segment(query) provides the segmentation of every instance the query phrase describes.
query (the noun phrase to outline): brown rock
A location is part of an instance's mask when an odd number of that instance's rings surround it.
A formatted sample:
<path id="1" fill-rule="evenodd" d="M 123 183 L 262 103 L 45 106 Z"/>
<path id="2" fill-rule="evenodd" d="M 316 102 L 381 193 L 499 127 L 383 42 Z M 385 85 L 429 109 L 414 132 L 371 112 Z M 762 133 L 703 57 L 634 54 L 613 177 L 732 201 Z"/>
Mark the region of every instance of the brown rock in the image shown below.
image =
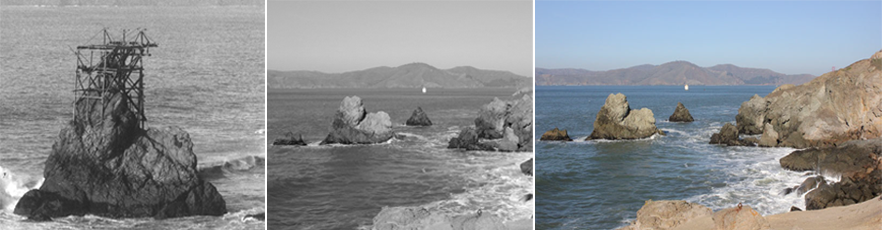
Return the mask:
<path id="1" fill-rule="evenodd" d="M 672 229 L 698 217 L 707 216 L 713 214 L 711 209 L 701 205 L 680 200 L 668 200 L 656 201 L 648 200 L 644 205 L 637 213 L 637 219 L 628 226 L 619 229 Z"/>
<path id="2" fill-rule="evenodd" d="M 721 230 L 753 230 L 770 229 L 771 227 L 768 221 L 766 221 L 764 217 L 750 207 L 750 206 L 738 204 L 738 207 L 723 209 L 713 214 L 714 229 Z"/>
<path id="3" fill-rule="evenodd" d="M 758 143 L 759 146 L 764 147 L 773 147 L 777 146 L 778 142 L 778 134 L 774 129 L 774 128 L 771 124 L 767 123 L 764 126 L 764 128 L 763 133 Z"/>
<path id="4" fill-rule="evenodd" d="M 678 102 L 678 104 L 673 114 L 669 117 L 669 121 L 672 122 L 693 122 L 694 120 L 689 111 L 682 103 Z"/>
<path id="5" fill-rule="evenodd" d="M 594 130 L 586 140 L 597 139 L 636 139 L 649 137 L 657 133 L 663 135 L 665 134 L 656 128 L 654 115 L 651 110 L 644 108 L 637 110 L 631 110 L 628 103 L 625 95 L 619 93 L 609 95 L 597 115 L 594 124 Z"/>
<path id="6" fill-rule="evenodd" d="M 559 128 L 553 128 L 555 129 L 546 132 L 541 136 L 540 140 L 547 141 L 571 141 L 573 140 L 569 137 L 566 129 L 562 130 L 557 129 Z"/>

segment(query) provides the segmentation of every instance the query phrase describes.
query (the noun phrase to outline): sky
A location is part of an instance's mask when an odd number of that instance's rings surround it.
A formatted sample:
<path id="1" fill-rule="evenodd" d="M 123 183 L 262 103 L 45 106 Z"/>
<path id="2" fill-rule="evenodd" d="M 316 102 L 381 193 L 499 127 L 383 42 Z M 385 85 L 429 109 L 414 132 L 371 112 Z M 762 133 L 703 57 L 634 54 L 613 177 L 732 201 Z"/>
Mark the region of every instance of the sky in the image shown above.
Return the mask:
<path id="1" fill-rule="evenodd" d="M 502 70 L 525 76 L 533 76 L 533 3 L 529 1 L 421 1 L 415 2 L 393 1 L 268 1 L 267 6 L 267 64 L 269 70 L 307 70 L 334 73 L 360 70 L 382 66 L 393 67 L 415 62 L 422 62 L 441 69 L 447 69 L 459 66 L 468 66 L 488 70 Z"/>
<path id="2" fill-rule="evenodd" d="M 738 1 L 734 2 L 708 1 L 647 2 L 575 1 L 541 1 L 536 1 L 535 38 L 537 68 L 578 68 L 597 71 L 624 68 L 645 64 L 657 65 L 678 60 L 688 61 L 705 68 L 719 64 L 732 64 L 742 67 L 763 68 L 786 74 L 812 74 L 817 76 L 830 71 L 832 67 L 842 68 L 862 59 L 867 59 L 882 48 L 882 1 L 775 1 Z"/>

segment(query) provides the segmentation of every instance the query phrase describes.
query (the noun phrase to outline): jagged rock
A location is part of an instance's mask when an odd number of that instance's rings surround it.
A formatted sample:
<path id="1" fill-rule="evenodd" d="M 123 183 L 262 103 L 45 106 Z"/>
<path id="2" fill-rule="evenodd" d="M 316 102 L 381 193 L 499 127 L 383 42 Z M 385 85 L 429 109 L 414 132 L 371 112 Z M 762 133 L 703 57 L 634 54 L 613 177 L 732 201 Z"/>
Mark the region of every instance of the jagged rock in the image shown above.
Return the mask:
<path id="1" fill-rule="evenodd" d="M 808 178 L 796 188 L 797 196 L 801 196 L 810 190 L 814 189 L 818 187 L 823 184 L 826 184 L 826 181 L 823 176 L 815 176 L 817 177 L 812 177 Z"/>
<path id="2" fill-rule="evenodd" d="M 418 229 L 444 229 L 459 230 L 486 229 L 491 230 L 496 229 L 503 230 L 505 226 L 500 219 L 494 215 L 482 213 L 480 210 L 473 214 L 450 216 L 431 212 L 424 208 L 418 207 L 383 207 L 380 212 L 373 219 L 373 229 L 378 230 Z"/>
<path id="3" fill-rule="evenodd" d="M 669 121 L 672 122 L 693 122 L 694 120 L 688 110 L 682 103 L 678 102 L 678 104 L 673 114 L 669 117 Z"/>
<path id="4" fill-rule="evenodd" d="M 284 137 L 278 138 L 274 140 L 273 145 L 292 145 L 303 146 L 307 145 L 307 143 L 303 141 L 302 136 L 301 134 L 295 134 L 292 132 L 287 132 Z"/>
<path id="5" fill-rule="evenodd" d="M 540 140 L 547 141 L 571 141 L 573 140 L 569 137 L 566 129 L 562 130 L 557 129 L 559 128 L 553 128 L 555 129 L 546 132 L 541 136 Z"/>
<path id="6" fill-rule="evenodd" d="M 496 139 L 502 137 L 504 129 L 506 111 L 510 108 L 510 104 L 495 97 L 490 103 L 484 105 L 479 112 L 478 116 L 475 120 L 475 126 L 477 129 L 480 138 L 489 139 Z"/>
<path id="7" fill-rule="evenodd" d="M 490 103 L 483 106 L 479 113 L 479 117 L 475 119 L 475 128 L 470 128 L 463 129 L 457 137 L 453 138 L 449 141 L 448 148 L 464 148 L 468 150 L 509 151 L 532 151 L 533 147 L 533 139 L 532 98 L 528 90 L 522 90 L 517 93 L 514 96 L 524 93 L 519 99 L 508 101 L 503 101 L 496 98 Z"/>
<path id="8" fill-rule="evenodd" d="M 721 129 L 719 133 L 714 133 L 711 138 L 709 144 L 724 144 L 728 145 L 733 146 L 741 145 L 738 135 L 738 131 L 733 124 L 727 122 Z"/>
<path id="9" fill-rule="evenodd" d="M 747 205 L 746 206 L 723 209 L 713 214 L 714 228 L 720 230 L 763 230 L 771 228 L 770 224 L 764 217 Z"/>
<path id="10" fill-rule="evenodd" d="M 493 147 L 485 145 L 479 141 L 478 135 L 474 128 L 470 127 L 467 127 L 459 133 L 457 137 L 452 138 L 448 143 L 448 148 L 460 148 L 468 150 L 475 150 L 492 151 Z"/>
<path id="11" fill-rule="evenodd" d="M 505 127 L 503 137 L 499 139 L 489 140 L 480 141 L 482 145 L 488 146 L 494 150 L 498 151 L 502 151 L 509 152 L 518 150 L 519 139 L 517 135 L 515 135 L 513 129 L 510 127 Z"/>
<path id="12" fill-rule="evenodd" d="M 655 124 L 655 119 L 651 110 L 644 108 L 637 110 L 631 110 L 624 94 L 619 93 L 609 95 L 598 113 L 595 121 L 593 131 L 587 140 L 596 139 L 634 139 L 650 137 L 655 134 L 665 135 L 662 131 L 658 130 Z"/>
<path id="13" fill-rule="evenodd" d="M 736 117 L 738 130 L 742 134 L 761 134 L 766 124 L 771 124 L 778 135 L 778 146 L 801 148 L 834 146 L 849 140 L 873 139 L 882 136 L 882 70 L 873 66 L 873 63 L 882 63 L 882 59 L 876 58 L 882 51 L 878 51 L 872 58 L 858 61 L 847 67 L 827 73 L 800 86 L 782 86 L 763 98 L 756 95 L 748 101 L 742 104 Z"/>
<path id="14" fill-rule="evenodd" d="M 391 119 L 385 112 L 367 113 L 363 107 L 361 99 L 356 95 L 351 97 L 345 97 L 332 122 L 331 131 L 321 144 L 330 144 L 334 143 L 345 144 L 370 144 L 384 142 L 394 137 L 394 133 L 391 130 Z"/>
<path id="15" fill-rule="evenodd" d="M 759 146 L 766 147 L 773 147 L 777 146 L 778 142 L 778 134 L 774 129 L 774 128 L 771 124 L 767 123 L 764 126 L 763 132 L 761 137 L 758 143 Z"/>
<path id="16" fill-rule="evenodd" d="M 656 201 L 648 200 L 644 205 L 637 213 L 637 218 L 628 226 L 618 229 L 631 229 L 635 230 L 642 229 L 672 229 L 696 218 L 713 214 L 711 209 L 701 205 L 680 200 L 668 200 Z"/>
<path id="17" fill-rule="evenodd" d="M 526 175 L 532 176 L 533 174 L 533 158 L 530 158 L 529 160 L 522 163 L 520 165 L 521 172 L 525 174 Z"/>
<path id="18" fill-rule="evenodd" d="M 427 115 L 421 108 L 422 107 L 418 107 L 417 109 L 413 111 L 412 116 L 406 121 L 406 125 L 409 126 L 431 126 L 432 124 L 431 120 L 429 119 Z"/>
<path id="19" fill-rule="evenodd" d="M 223 215 L 226 211 L 225 202 L 213 185 L 199 177 L 197 171 L 197 158 L 192 151 L 193 145 L 188 133 L 177 127 L 141 129 L 135 116 L 128 107 L 127 101 L 116 91 L 105 94 L 104 104 L 108 109 L 102 110 L 101 100 L 91 99 L 80 99 L 74 104 L 78 114 L 60 133 L 45 164 L 43 176 L 45 180 L 40 188 L 27 192 L 16 205 L 14 213 L 34 219 L 90 214 L 115 218 L 144 217 L 162 218 L 198 215 Z"/>

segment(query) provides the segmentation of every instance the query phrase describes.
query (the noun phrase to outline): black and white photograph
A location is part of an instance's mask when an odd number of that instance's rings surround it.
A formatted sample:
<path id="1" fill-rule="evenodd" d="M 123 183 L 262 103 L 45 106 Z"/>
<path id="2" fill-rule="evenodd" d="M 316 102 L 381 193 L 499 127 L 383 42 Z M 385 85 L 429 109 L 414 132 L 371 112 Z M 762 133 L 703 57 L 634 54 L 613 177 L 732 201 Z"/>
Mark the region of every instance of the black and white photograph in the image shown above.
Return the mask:
<path id="1" fill-rule="evenodd" d="M 100 1 L 57 0 L 31 1 L 2 0 L 0 4 L 0 167 L 2 174 L 0 181 L 0 229 L 265 229 L 266 198 L 265 73 L 265 2 L 257 0 L 229 1 Z"/>
<path id="2" fill-rule="evenodd" d="M 533 1 L 267 1 L 267 152 L 268 229 L 533 229 L 533 186 Z"/>

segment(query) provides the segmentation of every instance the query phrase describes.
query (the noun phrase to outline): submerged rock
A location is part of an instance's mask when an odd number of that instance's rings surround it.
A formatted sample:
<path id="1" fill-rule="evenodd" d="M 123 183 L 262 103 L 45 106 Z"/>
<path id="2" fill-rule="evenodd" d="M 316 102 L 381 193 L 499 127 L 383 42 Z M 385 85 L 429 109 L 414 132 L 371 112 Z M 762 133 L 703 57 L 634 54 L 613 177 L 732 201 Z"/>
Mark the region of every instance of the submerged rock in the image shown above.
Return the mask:
<path id="1" fill-rule="evenodd" d="M 422 107 L 418 107 L 417 109 L 413 111 L 412 116 L 406 121 L 406 125 L 409 126 L 431 126 L 432 124 L 431 120 L 429 119 L 427 115 L 421 108 Z"/>
<path id="2" fill-rule="evenodd" d="M 694 120 L 689 111 L 682 103 L 678 102 L 678 104 L 673 114 L 669 117 L 669 121 L 672 122 L 693 122 Z"/>
<path id="3" fill-rule="evenodd" d="M 177 127 L 141 129 L 135 116 L 128 107 L 127 101 L 116 91 L 105 95 L 104 102 L 108 109 L 102 109 L 101 99 L 80 99 L 74 104 L 78 114 L 60 133 L 45 164 L 43 175 L 45 180 L 39 189 L 28 191 L 17 204 L 13 213 L 35 219 L 89 214 L 117 218 L 143 217 L 164 218 L 198 215 L 223 215 L 226 211 L 225 202 L 214 186 L 200 177 L 197 172 L 197 159 L 192 150 L 193 145 L 188 133 Z"/>
<path id="4" fill-rule="evenodd" d="M 636 139 L 649 137 L 655 134 L 665 135 L 662 131 L 658 130 L 655 124 L 655 119 L 651 110 L 646 108 L 638 110 L 631 110 L 628 103 L 625 95 L 619 93 L 609 95 L 597 115 L 594 125 L 593 133 L 586 140 L 597 139 Z"/>
<path id="5" fill-rule="evenodd" d="M 307 143 L 303 141 L 302 136 L 301 134 L 295 134 L 292 132 L 287 132 L 284 137 L 281 137 L 274 140 L 273 145 L 290 145 L 303 146 L 307 145 Z"/>
<path id="6" fill-rule="evenodd" d="M 504 101 L 496 98 L 491 102 L 483 106 L 479 112 L 479 116 L 475 120 L 475 128 L 468 127 L 462 130 L 457 137 L 452 138 L 448 144 L 448 148 L 463 148 L 469 150 L 504 151 L 532 151 L 533 147 L 533 125 L 532 108 L 533 104 L 531 91 L 527 90 L 522 90 L 515 94 L 516 98 L 523 93 L 519 100 Z"/>
<path id="7" fill-rule="evenodd" d="M 708 216 L 713 214 L 712 210 L 702 205 L 679 200 L 669 200 L 655 201 L 649 200 L 637 211 L 637 218 L 628 226 L 620 228 L 620 230 L 657 229 L 672 229 L 694 219 L 704 216 Z"/>
<path id="8" fill-rule="evenodd" d="M 394 133 L 391 130 L 391 120 L 388 114 L 384 112 L 369 113 L 364 109 L 361 98 L 356 95 L 351 97 L 345 97 L 337 111 L 336 115 L 332 121 L 331 131 L 321 144 L 330 144 L 334 143 L 345 144 L 371 144 L 384 142 L 394 137 Z"/>
<path id="9" fill-rule="evenodd" d="M 559 128 L 553 128 L 555 129 L 545 132 L 540 138 L 540 140 L 547 141 L 571 141 L 573 140 L 569 137 L 566 129 L 562 130 L 557 129 Z"/>

